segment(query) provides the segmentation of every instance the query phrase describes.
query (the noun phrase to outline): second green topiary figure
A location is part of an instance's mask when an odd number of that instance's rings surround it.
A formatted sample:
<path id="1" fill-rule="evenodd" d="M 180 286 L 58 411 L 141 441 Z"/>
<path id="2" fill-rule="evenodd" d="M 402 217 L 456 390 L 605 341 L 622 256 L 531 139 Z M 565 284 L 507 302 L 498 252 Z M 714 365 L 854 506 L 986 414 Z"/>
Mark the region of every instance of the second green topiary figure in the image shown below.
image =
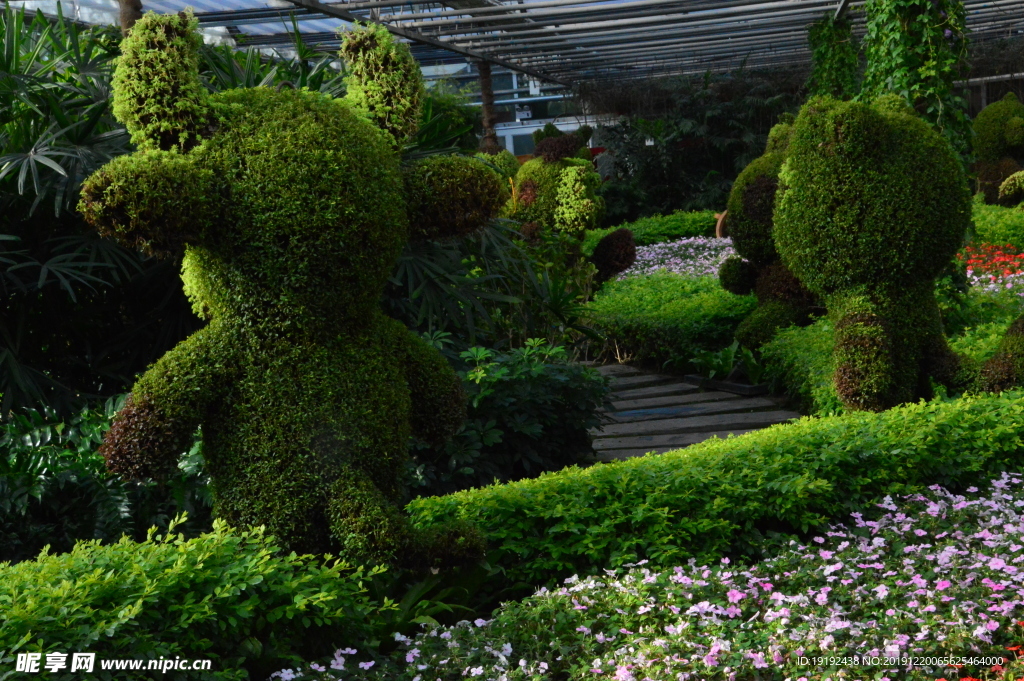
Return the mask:
<path id="1" fill-rule="evenodd" d="M 815 303 L 814 298 L 781 261 L 773 239 L 773 214 L 780 170 L 785 159 L 793 129 L 792 116 L 787 114 L 787 118 L 772 128 L 764 154 L 749 164 L 739 175 L 733 185 L 728 201 L 727 227 L 738 256 L 729 257 L 720 267 L 719 279 L 724 289 L 738 295 L 757 294 L 758 306 L 738 327 L 735 334 L 737 342 L 748 348 L 757 349 L 772 339 L 778 330 L 794 324 L 807 325 Z"/>
<path id="2" fill-rule="evenodd" d="M 124 40 L 115 78 L 114 109 L 140 150 L 110 162 L 84 183 L 80 210 L 104 234 L 157 255 L 184 255 L 183 277 L 187 294 L 210 324 L 168 352 L 136 383 L 124 410 L 117 416 L 101 448 L 111 470 L 128 477 L 162 477 L 201 425 L 217 515 L 238 526 L 264 525 L 285 546 L 300 552 L 331 552 L 357 563 L 402 563 L 422 567 L 462 562 L 479 554 L 483 546 L 473 530 L 452 527 L 430 533 L 413 530 L 402 510 L 402 478 L 410 434 L 438 443 L 459 428 L 466 409 L 459 379 L 441 355 L 379 309 L 380 295 L 409 236 L 431 238 L 468 232 L 492 216 L 503 201 L 500 180 L 482 164 L 469 159 L 431 158 L 402 174 L 396 150 L 415 129 L 419 72 L 409 56 L 378 30 L 357 30 L 346 39 L 346 55 L 356 62 L 349 103 L 309 91 L 250 88 L 208 95 L 199 81 L 195 58 L 201 41 L 191 14 L 163 16 L 147 14 Z M 385 84 L 365 82 L 378 63 L 396 65 Z M 460 195 L 436 197 L 436 186 L 451 186 L 453 177 L 460 188 Z"/>

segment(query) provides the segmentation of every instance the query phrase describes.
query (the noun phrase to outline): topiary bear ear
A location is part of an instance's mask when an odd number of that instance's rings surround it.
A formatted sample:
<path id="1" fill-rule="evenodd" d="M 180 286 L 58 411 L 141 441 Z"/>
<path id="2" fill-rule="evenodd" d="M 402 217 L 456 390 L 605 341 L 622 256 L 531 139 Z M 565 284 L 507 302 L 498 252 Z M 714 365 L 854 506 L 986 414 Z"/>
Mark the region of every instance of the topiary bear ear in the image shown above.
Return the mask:
<path id="1" fill-rule="evenodd" d="M 215 172 L 198 166 L 191 155 L 157 150 L 149 150 L 115 158 L 89 177 L 83 184 L 78 208 L 87 222 L 103 236 L 114 239 L 126 246 L 157 257 L 173 257 L 183 252 L 186 244 L 199 242 L 223 216 L 226 190 Z"/>
<path id="2" fill-rule="evenodd" d="M 508 191 L 497 174 L 475 159 L 455 156 L 434 156 L 419 161 L 404 170 L 411 239 L 438 239 L 463 236 L 479 229 L 495 216 L 508 199 Z"/>
<path id="3" fill-rule="evenodd" d="M 395 42 L 385 26 L 374 24 L 357 28 L 344 34 L 340 54 L 351 74 L 345 79 L 347 90 L 345 99 L 369 118 L 372 122 L 391 136 L 398 147 L 418 131 L 421 108 L 425 93 L 421 72 L 407 45 Z"/>
<path id="4" fill-rule="evenodd" d="M 113 80 L 113 113 L 131 134 L 132 142 L 141 148 L 174 149 L 187 150 L 197 144 L 211 126 L 211 114 L 207 92 L 200 81 L 198 73 L 199 49 L 202 43 L 197 21 L 187 9 L 176 15 L 158 15 L 150 11 L 138 21 L 121 43 L 122 54 L 118 58 Z"/>

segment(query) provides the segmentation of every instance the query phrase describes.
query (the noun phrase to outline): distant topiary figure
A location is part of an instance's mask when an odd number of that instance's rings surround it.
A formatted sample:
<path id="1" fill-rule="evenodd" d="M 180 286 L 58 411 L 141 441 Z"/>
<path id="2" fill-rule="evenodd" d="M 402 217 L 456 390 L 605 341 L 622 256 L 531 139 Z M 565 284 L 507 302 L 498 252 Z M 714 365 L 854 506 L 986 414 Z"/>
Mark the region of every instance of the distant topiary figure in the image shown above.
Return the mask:
<path id="1" fill-rule="evenodd" d="M 742 171 L 733 185 L 728 201 L 728 229 L 738 255 L 727 259 L 719 269 L 719 279 L 724 289 L 738 295 L 757 294 L 759 306 L 737 327 L 736 338 L 742 346 L 755 349 L 770 341 L 778 330 L 794 324 L 803 325 L 809 323 L 814 298 L 781 262 L 773 241 L 773 213 L 780 169 L 784 161 L 793 127 L 791 116 L 771 129 L 765 154 L 752 162 Z"/>
<path id="2" fill-rule="evenodd" d="M 378 308 L 381 293 L 411 229 L 416 237 L 437 238 L 470 230 L 493 215 L 501 182 L 473 159 L 429 159 L 413 166 L 404 181 L 394 149 L 397 138 L 414 133 L 415 105 L 407 103 L 403 117 L 371 116 L 387 133 L 347 102 L 304 90 L 237 89 L 206 96 L 199 83 L 195 57 L 200 41 L 192 14 L 164 16 L 148 13 L 124 40 L 115 78 L 114 102 L 118 117 L 132 132 L 140 151 L 110 162 L 85 181 L 79 209 L 102 234 L 161 256 L 184 254 L 183 277 L 187 294 L 208 325 L 166 354 L 139 379 L 101 446 L 109 469 L 125 477 L 161 477 L 170 471 L 200 425 L 217 515 L 240 527 L 263 525 L 285 546 L 299 552 L 332 552 L 358 564 L 392 562 L 428 567 L 471 559 L 483 548 L 474 531 L 453 527 L 431 533 L 414 531 L 402 511 L 402 477 L 410 433 L 438 444 L 458 428 L 466 412 L 460 381 L 441 355 Z M 374 37 L 378 49 L 388 51 L 374 28 L 348 34 L 345 53 Z M 418 92 L 418 84 L 389 82 L 391 97 Z M 378 91 L 371 109 L 397 111 Z M 459 189 L 437 198 L 437 189 L 455 184 Z M 355 64 L 353 73 L 370 73 L 366 65 Z M 409 69 L 402 78 L 419 78 Z"/>
<path id="3" fill-rule="evenodd" d="M 535 148 L 536 157 L 522 165 L 514 180 L 515 193 L 504 210 L 507 216 L 522 223 L 536 223 L 538 228 L 556 230 L 581 238 L 586 230 L 596 228 L 604 212 L 604 200 L 595 193 L 602 182 L 589 159 L 590 153 L 575 134 L 567 135 L 559 133 L 542 139 Z"/>
<path id="4" fill-rule="evenodd" d="M 371 24 L 357 30 L 346 33 L 341 48 L 341 55 L 348 65 L 351 74 L 345 79 L 346 89 L 345 99 L 355 108 L 368 116 L 373 123 L 390 134 L 398 146 L 416 132 L 425 91 L 419 67 L 407 45 L 395 42 L 385 26 L 378 24 Z"/>
<path id="5" fill-rule="evenodd" d="M 636 246 L 633 232 L 626 228 L 620 228 L 604 236 L 595 247 L 590 259 L 597 271 L 595 279 L 599 283 L 606 281 L 630 268 L 636 260 Z"/>
<path id="6" fill-rule="evenodd" d="M 978 191 L 983 192 L 987 203 L 996 203 L 999 198 L 999 188 L 1008 177 L 1021 170 L 1024 159 L 1024 105 L 1019 102 L 1015 94 L 1010 91 L 1004 98 L 985 107 L 977 116 L 974 122 L 974 151 L 977 158 L 975 169 L 978 179 Z"/>
<path id="7" fill-rule="evenodd" d="M 969 367 L 947 347 L 934 290 L 935 280 L 962 245 L 971 220 L 971 196 L 960 162 L 947 140 L 919 117 L 897 95 L 885 95 L 871 105 L 813 97 L 799 113 L 783 170 L 775 212 L 775 243 L 783 261 L 808 289 L 824 299 L 835 326 L 836 388 L 846 408 L 877 411 L 932 395 L 929 377 L 956 390 L 968 387 L 976 374 L 976 367 Z"/>

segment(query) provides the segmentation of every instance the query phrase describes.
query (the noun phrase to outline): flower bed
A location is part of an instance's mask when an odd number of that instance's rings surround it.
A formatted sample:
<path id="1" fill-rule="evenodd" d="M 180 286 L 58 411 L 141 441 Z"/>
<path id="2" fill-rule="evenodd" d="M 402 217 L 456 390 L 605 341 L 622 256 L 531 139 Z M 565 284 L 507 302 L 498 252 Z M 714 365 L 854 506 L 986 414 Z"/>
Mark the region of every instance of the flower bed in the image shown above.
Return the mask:
<path id="1" fill-rule="evenodd" d="M 983 244 L 969 245 L 958 256 L 959 262 L 966 264 L 968 281 L 970 285 L 986 291 L 995 292 L 1003 290 L 1011 290 L 1024 297 L 1024 254 L 1012 245 Z"/>
<path id="2" fill-rule="evenodd" d="M 621 681 L 679 681 L 703 679 L 827 679 L 844 670 L 858 678 L 936 679 L 951 664 L 964 664 L 956 676 L 993 671 L 1021 671 L 1024 667 L 1013 661 L 1024 637 L 1024 565 L 1024 485 L 1018 473 L 995 479 L 987 497 L 954 495 L 940 487 L 904 498 L 899 506 L 888 496 L 878 505 L 884 513 L 873 519 L 854 512 L 851 526 L 837 525 L 805 544 L 792 542 L 778 555 L 749 568 L 731 566 L 728 558 L 713 566 L 690 564 L 656 572 L 639 564 L 582 580 L 573 575 L 555 590 L 542 589 L 521 603 L 504 605 L 491 621 L 462 622 L 453 627 L 432 627 L 412 640 L 399 637 L 405 649 L 369 669 L 354 650 L 345 679 L 455 680 L 614 679 Z M 913 666 L 891 659 L 924 658 Z M 963 663 L 964 656 L 983 663 Z"/>
<path id="3" fill-rule="evenodd" d="M 730 238 L 721 239 L 710 237 L 694 237 L 669 242 L 637 247 L 635 264 L 620 276 L 629 277 L 648 275 L 658 270 L 664 270 L 677 274 L 694 277 L 717 277 L 718 269 L 724 260 L 736 254 Z"/>

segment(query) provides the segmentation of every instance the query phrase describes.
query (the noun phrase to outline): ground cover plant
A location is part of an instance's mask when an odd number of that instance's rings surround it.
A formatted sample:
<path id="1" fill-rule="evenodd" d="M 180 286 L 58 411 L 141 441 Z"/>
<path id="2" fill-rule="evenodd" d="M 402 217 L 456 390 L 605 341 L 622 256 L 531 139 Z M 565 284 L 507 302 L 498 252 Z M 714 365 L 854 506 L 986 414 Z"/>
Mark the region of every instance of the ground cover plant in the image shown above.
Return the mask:
<path id="1" fill-rule="evenodd" d="M 585 308 L 593 326 L 607 337 L 601 351 L 661 366 L 668 362 L 683 369 L 698 350 L 717 350 L 731 344 L 735 328 L 754 306 L 753 297 L 736 296 L 723 290 L 715 279 L 708 277 L 695 277 L 662 270 L 665 264 L 688 269 L 701 261 L 683 260 L 695 251 L 706 257 L 708 240 L 701 238 L 695 249 L 689 247 L 695 244 L 675 246 L 671 243 L 637 249 L 638 264 L 648 262 L 654 270 L 645 276 L 627 276 L 606 283 Z M 651 258 L 641 254 L 646 248 Z"/>
<path id="2" fill-rule="evenodd" d="M 490 618 L 444 627 L 429 626 L 413 638 L 401 637 L 402 647 L 393 657 L 372 659 L 367 650 L 341 649 L 329 667 L 316 663 L 276 675 L 282 679 L 295 678 L 297 670 L 312 679 L 487 679 L 516 680 L 613 678 L 621 681 L 756 678 L 764 679 L 889 678 L 926 679 L 947 678 L 1015 678 L 1024 668 L 1016 655 L 1024 639 L 1022 567 L 1024 484 L 1017 473 L 1000 475 L 983 494 L 974 486 L 956 494 L 938 485 L 898 498 L 886 496 L 873 508 L 852 514 L 801 541 L 791 541 L 770 557 L 752 566 L 724 559 L 708 562 L 698 560 L 656 567 L 641 561 L 585 578 L 574 575 L 517 603 L 506 604 Z M 884 660 L 910 656 L 917 658 L 974 658 L 974 662 L 935 659 L 910 666 Z"/>
<path id="3" fill-rule="evenodd" d="M 604 229 L 587 230 L 581 245 L 581 252 L 588 257 L 592 255 L 597 244 L 606 236 L 619 229 L 629 229 L 633 234 L 636 246 L 644 246 L 693 237 L 714 237 L 717 220 L 713 211 L 679 211 L 666 215 L 651 216 Z"/>
<path id="4" fill-rule="evenodd" d="M 1010 245 L 1019 250 L 1024 251 L 1024 211 L 999 205 L 990 205 L 981 200 L 981 195 L 977 195 L 972 206 L 972 212 L 974 224 L 974 242 L 1004 245 Z"/>
<path id="5" fill-rule="evenodd" d="M 1019 391 L 1002 394 L 907 405 L 881 413 L 856 412 L 828 418 L 808 418 L 723 440 L 713 439 L 678 451 L 582 469 L 571 468 L 530 480 L 412 501 L 408 507 L 416 522 L 424 526 L 458 520 L 474 523 L 489 541 L 507 551 L 502 567 L 508 579 L 546 586 L 568 573 L 590 574 L 645 558 L 663 568 L 689 559 L 710 560 L 725 554 L 758 554 L 769 531 L 808 531 L 886 495 L 921 490 L 929 484 L 943 484 L 955 490 L 1019 466 L 1023 452 L 1024 405 Z"/>
<path id="6" fill-rule="evenodd" d="M 126 538 L 104 546 L 97 540 L 79 542 L 70 553 L 44 554 L 16 565 L 0 564 L 0 602 L 4 603 L 4 618 L 0 633 L 0 664 L 13 666 L 16 652 L 90 651 L 100 659 L 208 658 L 216 661 L 209 672 L 172 673 L 168 678 L 194 678 L 219 681 L 266 678 L 275 668 L 316 650 L 327 651 L 334 642 L 348 639 L 369 640 L 382 609 L 390 605 L 377 602 L 367 593 L 367 581 L 384 569 L 353 567 L 338 560 L 284 553 L 260 528 L 249 532 L 234 532 L 218 519 L 211 532 L 190 540 L 175 532 L 178 523 L 172 523 L 164 535 L 153 534 L 141 543 Z M 50 675 L 59 679 L 81 678 L 81 673 L 66 670 Z M 130 678 L 132 673 L 108 674 L 108 678 Z"/>

